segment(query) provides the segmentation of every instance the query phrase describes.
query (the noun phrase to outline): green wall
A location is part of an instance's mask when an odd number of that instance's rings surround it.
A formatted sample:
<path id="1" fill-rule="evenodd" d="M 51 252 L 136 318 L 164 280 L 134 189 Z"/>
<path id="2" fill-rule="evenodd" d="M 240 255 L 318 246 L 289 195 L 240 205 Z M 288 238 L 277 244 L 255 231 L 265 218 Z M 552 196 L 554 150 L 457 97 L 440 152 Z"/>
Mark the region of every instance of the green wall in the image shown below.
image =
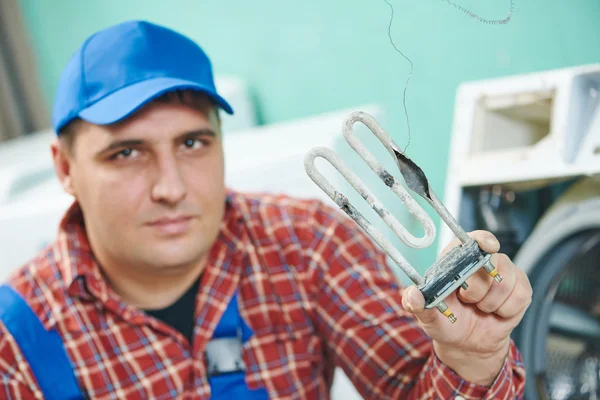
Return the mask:
<path id="1" fill-rule="evenodd" d="M 20 0 L 26 25 L 29 29 L 47 102 L 51 104 L 60 71 L 71 54 L 89 34 L 108 25 L 129 19 L 145 19 L 172 27 L 196 40 L 211 56 L 217 73 L 236 74 L 246 79 L 260 104 L 261 122 L 275 122 L 369 102 L 379 102 L 387 108 L 387 128 L 397 143 L 406 144 L 407 135 L 402 96 L 409 69 L 409 63 L 392 49 L 387 34 L 391 8 L 382 0 L 305 0 L 301 1 L 233 0 L 86 0 Z M 462 14 L 443 0 L 390 0 L 396 9 L 392 33 L 397 46 L 412 59 L 415 67 L 407 95 L 412 137 L 409 154 L 424 170 L 439 195 L 443 194 L 455 92 L 462 81 L 600 62 L 600 2 L 596 0 L 516 0 L 513 20 L 507 25 L 484 25 Z M 492 18 L 504 18 L 509 7 L 508 0 L 456 0 L 462 5 Z M 408 259 L 422 272 L 435 258 L 436 248 L 432 247 L 425 251 L 406 251 Z"/>

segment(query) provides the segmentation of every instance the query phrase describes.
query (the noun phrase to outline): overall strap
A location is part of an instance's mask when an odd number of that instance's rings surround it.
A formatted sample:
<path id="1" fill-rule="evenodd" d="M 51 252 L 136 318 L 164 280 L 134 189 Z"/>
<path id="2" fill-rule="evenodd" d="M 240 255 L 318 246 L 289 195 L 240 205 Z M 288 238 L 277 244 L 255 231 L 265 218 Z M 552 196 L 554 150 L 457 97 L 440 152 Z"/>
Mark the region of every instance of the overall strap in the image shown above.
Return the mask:
<path id="1" fill-rule="evenodd" d="M 238 292 L 236 291 L 232 297 L 217 326 L 213 334 L 213 338 L 216 339 L 230 337 L 237 337 L 241 335 L 242 342 L 246 342 L 251 337 L 253 333 L 250 328 L 243 319 L 239 311 L 238 300 Z"/>
<path id="2" fill-rule="evenodd" d="M 47 400 L 71 400 L 84 398 L 79 388 L 70 362 L 63 345 L 62 339 L 56 330 L 47 331 L 39 319 L 20 295 L 10 286 L 3 284 L 0 288 L 0 318 L 17 343 L 30 366 L 41 390 Z"/>
<path id="3" fill-rule="evenodd" d="M 262 388 L 254 390 L 249 389 L 245 380 L 245 366 L 242 359 L 242 346 L 253 334 L 251 328 L 243 321 L 238 308 L 238 295 L 236 291 L 229 303 L 216 328 L 211 341 L 207 344 L 206 353 L 208 364 L 209 381 L 211 388 L 211 398 L 218 400 L 269 400 L 266 390 Z"/>

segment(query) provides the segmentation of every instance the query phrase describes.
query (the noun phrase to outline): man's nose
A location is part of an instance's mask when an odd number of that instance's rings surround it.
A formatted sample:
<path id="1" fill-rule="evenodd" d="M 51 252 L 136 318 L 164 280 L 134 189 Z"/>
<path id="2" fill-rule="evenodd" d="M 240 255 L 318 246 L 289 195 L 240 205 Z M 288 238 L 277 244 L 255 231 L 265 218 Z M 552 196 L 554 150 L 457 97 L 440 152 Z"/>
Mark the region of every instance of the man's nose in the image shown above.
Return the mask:
<path id="1" fill-rule="evenodd" d="M 186 183 L 182 176 L 180 168 L 175 157 L 173 155 L 160 158 L 157 162 L 157 171 L 155 181 L 152 190 L 152 197 L 153 201 L 171 204 L 176 204 L 185 198 L 187 191 Z"/>

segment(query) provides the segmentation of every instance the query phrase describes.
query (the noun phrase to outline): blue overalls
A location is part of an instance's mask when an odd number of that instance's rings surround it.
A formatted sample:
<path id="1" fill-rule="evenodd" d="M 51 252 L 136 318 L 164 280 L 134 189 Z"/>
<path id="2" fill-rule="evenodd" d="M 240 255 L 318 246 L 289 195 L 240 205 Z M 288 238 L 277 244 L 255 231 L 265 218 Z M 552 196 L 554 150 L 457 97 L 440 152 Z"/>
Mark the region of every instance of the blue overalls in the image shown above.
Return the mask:
<path id="1" fill-rule="evenodd" d="M 8 285 L 1 285 L 0 290 L 0 318 L 15 339 L 29 364 L 46 400 L 80 400 L 86 398 L 79 387 L 60 335 L 54 330 L 48 331 L 19 294 Z M 240 400 L 268 400 L 268 395 L 264 389 L 250 390 L 244 381 L 244 367 L 241 363 L 241 344 L 247 341 L 253 333 L 248 325 L 244 322 L 238 312 L 237 292 L 231 300 L 214 333 L 213 338 L 207 346 L 207 354 L 209 369 L 209 382 L 213 399 Z"/>

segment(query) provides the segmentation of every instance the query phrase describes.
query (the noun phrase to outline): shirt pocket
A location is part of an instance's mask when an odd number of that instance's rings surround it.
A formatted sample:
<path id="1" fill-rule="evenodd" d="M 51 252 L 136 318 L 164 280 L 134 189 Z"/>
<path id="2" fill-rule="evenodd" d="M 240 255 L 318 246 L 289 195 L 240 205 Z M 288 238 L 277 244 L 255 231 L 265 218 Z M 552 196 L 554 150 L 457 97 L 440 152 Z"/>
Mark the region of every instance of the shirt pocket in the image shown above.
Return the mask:
<path id="1" fill-rule="evenodd" d="M 243 359 L 246 366 L 246 380 L 249 388 L 254 389 L 262 387 L 268 391 L 271 398 L 284 399 L 301 394 L 300 398 L 309 393 L 318 394 L 318 385 L 324 385 L 322 345 L 321 339 L 307 326 L 295 331 L 273 331 L 265 334 L 252 336 L 243 346 Z"/>

